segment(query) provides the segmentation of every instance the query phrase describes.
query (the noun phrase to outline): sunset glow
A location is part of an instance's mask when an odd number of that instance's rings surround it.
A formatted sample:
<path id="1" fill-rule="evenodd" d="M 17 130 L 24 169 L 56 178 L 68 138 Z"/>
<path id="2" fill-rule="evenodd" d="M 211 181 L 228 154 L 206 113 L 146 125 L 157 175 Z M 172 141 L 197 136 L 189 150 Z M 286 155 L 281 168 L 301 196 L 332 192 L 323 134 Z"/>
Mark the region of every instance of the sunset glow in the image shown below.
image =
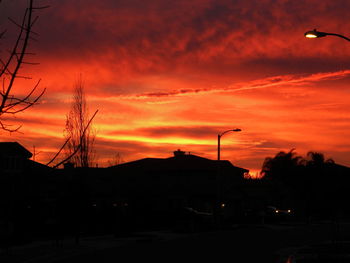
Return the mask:
<path id="1" fill-rule="evenodd" d="M 33 78 L 29 80 L 17 80 L 15 94 L 24 95 L 41 78 L 40 90 L 46 87 L 46 92 L 38 105 L 6 121 L 21 126 L 20 132 L 11 134 L 0 131 L 0 141 L 17 141 L 31 151 L 36 150 L 35 160 L 46 164 L 64 144 L 63 133 L 66 115 L 69 111 L 74 83 L 81 73 L 85 83 L 85 89 L 91 114 L 99 110 L 93 124 L 96 132 L 96 162 L 101 168 L 119 152 L 125 162 L 148 157 L 168 157 L 178 149 L 215 160 L 217 152 L 217 135 L 228 129 L 241 128 L 242 132 L 225 134 L 221 139 L 221 158 L 229 160 L 235 165 L 248 169 L 254 173 L 260 169 L 265 157 L 294 148 L 298 154 L 304 155 L 309 151 L 319 151 L 340 164 L 350 166 L 350 43 L 334 37 L 307 39 L 303 34 L 311 28 L 350 36 L 348 13 L 350 2 L 338 0 L 265 1 L 255 0 L 236 1 L 196 0 L 98 0 L 61 1 L 41 0 L 37 4 L 49 4 L 50 8 L 38 11 L 39 18 L 34 31 L 39 34 L 38 40 L 30 43 L 30 50 L 37 54 L 27 59 L 40 65 L 25 65 L 21 74 Z M 2 55 L 10 44 L 16 30 L 6 17 L 19 18 L 27 2 L 23 0 L 7 0 L 0 3 L 0 32 L 9 29 L 0 49 Z"/>

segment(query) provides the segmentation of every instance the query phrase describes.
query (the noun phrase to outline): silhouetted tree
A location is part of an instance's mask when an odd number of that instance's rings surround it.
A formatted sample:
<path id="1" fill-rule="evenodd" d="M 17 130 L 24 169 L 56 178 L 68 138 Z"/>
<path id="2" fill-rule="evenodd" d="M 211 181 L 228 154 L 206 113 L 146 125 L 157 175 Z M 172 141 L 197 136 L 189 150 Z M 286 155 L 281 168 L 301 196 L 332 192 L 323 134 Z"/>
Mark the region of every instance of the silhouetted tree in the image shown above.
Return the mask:
<path id="1" fill-rule="evenodd" d="M 317 152 L 315 152 L 311 151 L 307 153 L 307 155 L 308 159 L 306 164 L 309 166 L 314 167 L 319 169 L 328 164 L 334 164 L 334 160 L 332 159 L 325 159 L 324 154 Z"/>
<path id="2" fill-rule="evenodd" d="M 73 156 L 72 156 L 71 160 L 76 166 L 81 167 L 90 167 L 94 158 L 94 149 L 95 133 L 91 125 L 88 125 L 89 119 L 89 115 L 84 90 L 84 82 L 80 76 L 75 84 L 73 100 L 72 104 L 71 109 L 66 118 L 65 136 L 68 140 L 67 147 L 67 155 L 70 156 L 75 152 L 77 153 Z"/>
<path id="3" fill-rule="evenodd" d="M 262 168 L 261 173 L 264 179 L 276 180 L 275 179 L 286 181 L 290 179 L 295 173 L 297 169 L 305 163 L 304 159 L 300 156 L 296 155 L 295 149 L 292 149 L 288 152 L 282 151 L 278 153 L 273 157 L 269 157 L 265 158 Z"/>
<path id="4" fill-rule="evenodd" d="M 333 159 L 325 159 L 324 154 L 317 152 L 313 152 L 311 151 L 307 153 L 307 158 L 306 167 L 308 175 L 307 182 L 308 186 L 306 195 L 307 197 L 307 203 L 310 203 L 310 214 L 328 213 L 330 217 L 330 215 L 335 211 L 331 211 L 335 203 L 333 199 L 337 199 L 336 196 L 338 196 L 336 184 L 337 178 L 335 178 L 335 168 Z"/>
<path id="5" fill-rule="evenodd" d="M 25 60 L 28 56 L 34 54 L 27 51 L 29 43 L 33 38 L 33 34 L 36 34 L 32 30 L 33 26 L 39 17 L 34 16 L 34 11 L 40 9 L 47 8 L 45 7 L 34 7 L 33 4 L 34 0 L 29 0 L 27 8 L 26 8 L 22 17 L 22 21 L 18 23 L 10 18 L 9 19 L 18 29 L 16 40 L 8 53 L 4 52 L 0 54 L 6 54 L 0 57 L 0 79 L 2 87 L 0 90 L 0 129 L 11 132 L 17 131 L 20 127 L 20 126 L 14 128 L 10 125 L 5 123 L 6 119 L 6 116 L 10 116 L 26 110 L 36 104 L 46 90 L 44 89 L 37 95 L 34 94 L 40 82 L 39 79 L 31 90 L 31 91 L 22 97 L 15 94 L 14 91 L 16 80 L 20 78 L 29 79 L 29 77 L 21 76 L 20 71 L 24 65 L 31 65 L 36 64 Z M 0 32 L 0 41 L 4 36 L 7 30 Z"/>
<path id="6" fill-rule="evenodd" d="M 308 175 L 310 180 L 314 181 L 313 185 L 317 183 L 320 188 L 320 184 L 327 184 L 331 183 L 331 181 L 335 179 L 332 176 L 334 168 L 334 160 L 332 159 L 325 159 L 324 154 L 317 152 L 310 151 L 307 154 L 306 164 L 305 164 Z"/>
<path id="7" fill-rule="evenodd" d="M 284 195 L 291 200 L 295 207 L 304 215 L 306 220 L 310 222 L 311 218 L 315 216 L 320 217 L 329 217 L 336 212 L 338 200 L 340 200 L 339 190 L 339 185 L 337 181 L 337 167 L 332 159 L 326 159 L 322 153 L 309 151 L 306 159 L 297 156 L 293 149 L 288 152 L 280 152 L 274 157 L 269 157 L 265 159 L 262 169 L 263 179 L 273 183 L 276 194 L 273 198 L 280 198 Z"/>
<path id="8" fill-rule="evenodd" d="M 111 166 L 115 166 L 120 164 L 124 162 L 124 161 L 121 154 L 118 152 L 116 153 L 115 154 L 112 159 L 108 161 L 108 165 Z"/>
<path id="9" fill-rule="evenodd" d="M 305 188 L 302 180 L 305 178 L 305 160 L 301 156 L 297 155 L 293 148 L 288 152 L 281 151 L 273 157 L 267 157 L 263 163 L 262 170 L 263 181 L 271 183 L 271 191 L 269 194 L 274 205 L 281 206 L 286 206 L 295 208 L 297 206 L 305 200 L 303 193 Z"/>

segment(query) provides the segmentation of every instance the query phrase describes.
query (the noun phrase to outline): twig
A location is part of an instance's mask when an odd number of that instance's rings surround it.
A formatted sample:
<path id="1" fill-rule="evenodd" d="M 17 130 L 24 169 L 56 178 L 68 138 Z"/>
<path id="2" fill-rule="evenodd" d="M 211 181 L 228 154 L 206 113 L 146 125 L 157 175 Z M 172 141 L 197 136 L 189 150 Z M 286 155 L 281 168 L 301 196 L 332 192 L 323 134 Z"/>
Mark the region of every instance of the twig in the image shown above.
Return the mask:
<path id="1" fill-rule="evenodd" d="M 53 168 L 57 168 L 57 167 L 71 159 L 80 149 L 82 145 L 81 141 L 80 139 L 80 143 L 79 144 L 73 153 L 66 158 L 65 159 L 54 166 L 53 167 Z M 85 135 L 85 133 L 89 126 L 92 121 L 98 112 L 98 111 L 97 109 L 87 124 L 81 136 L 81 138 Z"/>
<path id="2" fill-rule="evenodd" d="M 70 136 L 65 142 L 61 148 L 60 149 L 55 155 L 46 165 L 47 166 L 51 164 L 58 156 L 64 148 L 71 138 Z"/>

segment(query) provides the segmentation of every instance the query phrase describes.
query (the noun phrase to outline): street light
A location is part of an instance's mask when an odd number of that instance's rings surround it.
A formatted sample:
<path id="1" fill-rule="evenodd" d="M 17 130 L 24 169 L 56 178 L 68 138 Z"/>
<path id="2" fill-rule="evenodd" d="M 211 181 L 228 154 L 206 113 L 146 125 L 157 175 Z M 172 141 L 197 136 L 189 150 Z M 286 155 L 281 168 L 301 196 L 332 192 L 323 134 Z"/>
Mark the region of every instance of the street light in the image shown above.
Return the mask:
<path id="1" fill-rule="evenodd" d="M 314 30 L 308 31 L 304 33 L 304 36 L 307 38 L 316 38 L 328 36 L 328 35 L 335 36 L 339 37 L 348 41 L 350 41 L 350 38 L 344 36 L 340 34 L 332 33 L 320 32 L 315 29 Z M 337 219 L 334 219 L 334 227 L 335 239 L 337 238 L 337 234 L 339 231 L 339 227 L 340 229 L 339 223 Z M 288 211 L 289 213 L 289 210 Z"/>
<path id="2" fill-rule="evenodd" d="M 217 160 L 220 161 L 220 140 L 223 135 L 229 132 L 239 132 L 242 130 L 238 128 L 234 129 L 232 129 L 222 132 L 224 133 L 218 134 L 218 143 L 217 156 Z"/>
<path id="3" fill-rule="evenodd" d="M 221 137 L 225 134 L 229 132 L 239 132 L 242 130 L 238 128 L 233 129 L 227 130 L 218 135 L 217 140 L 218 140 L 217 153 L 217 203 L 215 208 L 215 212 L 217 223 L 217 225 L 220 229 L 221 225 L 221 211 L 219 211 L 225 207 L 225 204 L 221 204 L 221 185 L 220 166 L 220 143 Z"/>
<path id="4" fill-rule="evenodd" d="M 350 41 L 350 38 L 348 38 L 340 34 L 332 33 L 321 32 L 316 30 L 315 28 L 314 30 L 308 31 L 304 33 L 304 36 L 307 38 L 317 38 L 324 37 L 329 35 L 332 36 L 336 36 L 344 39 L 348 41 Z"/>

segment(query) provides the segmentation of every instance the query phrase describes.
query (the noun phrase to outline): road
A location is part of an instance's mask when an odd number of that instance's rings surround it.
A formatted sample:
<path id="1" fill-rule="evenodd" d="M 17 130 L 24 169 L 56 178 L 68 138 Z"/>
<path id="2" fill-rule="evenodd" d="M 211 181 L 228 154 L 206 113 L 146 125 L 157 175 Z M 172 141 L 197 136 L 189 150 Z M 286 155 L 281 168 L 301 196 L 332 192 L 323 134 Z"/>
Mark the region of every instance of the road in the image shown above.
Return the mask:
<path id="1" fill-rule="evenodd" d="M 140 239 L 138 242 L 130 243 L 113 248 L 102 249 L 85 253 L 68 258 L 60 259 L 58 258 L 51 262 L 62 263 L 82 262 L 86 263 L 133 262 L 160 262 L 200 262 L 205 261 L 220 262 L 240 262 L 247 263 L 268 262 L 275 263 L 282 262 L 278 254 L 282 249 L 329 240 L 333 238 L 331 225 L 294 226 L 268 226 L 242 226 L 224 231 L 197 233 L 171 239 L 161 240 L 155 240 L 151 238 Z"/>

